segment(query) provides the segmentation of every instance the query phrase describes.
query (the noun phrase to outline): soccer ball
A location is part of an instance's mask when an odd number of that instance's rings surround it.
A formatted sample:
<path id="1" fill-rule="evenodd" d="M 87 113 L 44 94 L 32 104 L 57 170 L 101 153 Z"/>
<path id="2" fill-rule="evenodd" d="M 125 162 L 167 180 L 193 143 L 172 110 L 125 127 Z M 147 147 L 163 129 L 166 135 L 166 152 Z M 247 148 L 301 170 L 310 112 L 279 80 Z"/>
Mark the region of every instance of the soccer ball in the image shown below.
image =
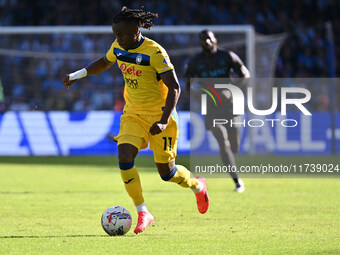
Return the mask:
<path id="1" fill-rule="evenodd" d="M 109 208 L 103 213 L 103 214 L 101 218 L 101 224 L 104 230 L 108 235 L 113 236 L 122 235 L 126 234 L 129 230 L 131 226 L 132 222 L 132 218 L 130 212 L 126 209 L 120 206 L 114 206 Z"/>

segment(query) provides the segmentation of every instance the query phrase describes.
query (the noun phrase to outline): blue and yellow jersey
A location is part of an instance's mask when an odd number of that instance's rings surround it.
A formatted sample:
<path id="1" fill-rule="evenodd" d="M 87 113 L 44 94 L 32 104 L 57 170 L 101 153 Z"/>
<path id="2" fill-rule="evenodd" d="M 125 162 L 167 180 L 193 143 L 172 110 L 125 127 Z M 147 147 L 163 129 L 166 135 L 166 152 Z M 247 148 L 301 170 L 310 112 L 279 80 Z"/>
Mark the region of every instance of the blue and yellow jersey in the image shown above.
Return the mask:
<path id="1" fill-rule="evenodd" d="M 161 76 L 169 72 L 172 72 L 174 68 L 170 61 L 166 52 L 157 42 L 143 36 L 142 39 L 136 47 L 125 51 L 118 43 L 117 40 L 114 41 L 106 55 L 107 60 L 113 63 L 117 61 L 118 67 L 120 68 L 125 80 L 124 97 L 126 104 L 124 108 L 124 112 L 151 115 L 161 114 L 164 106 L 168 91 L 168 89 L 162 81 Z"/>

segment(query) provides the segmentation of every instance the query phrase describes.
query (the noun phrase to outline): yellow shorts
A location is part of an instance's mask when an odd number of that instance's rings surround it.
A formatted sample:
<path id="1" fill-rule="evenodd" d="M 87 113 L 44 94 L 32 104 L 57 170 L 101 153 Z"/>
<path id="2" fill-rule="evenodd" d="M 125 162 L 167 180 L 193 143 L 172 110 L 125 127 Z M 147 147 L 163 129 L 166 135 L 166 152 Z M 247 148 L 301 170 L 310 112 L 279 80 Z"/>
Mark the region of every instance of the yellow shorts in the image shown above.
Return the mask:
<path id="1" fill-rule="evenodd" d="M 149 131 L 152 125 L 156 122 L 160 120 L 162 115 L 145 115 L 128 113 L 124 113 L 121 117 L 121 121 L 119 134 L 115 138 L 119 145 L 125 143 L 131 144 L 140 149 L 147 148 L 150 142 L 150 148 L 154 153 L 154 158 L 156 163 L 168 163 L 172 161 L 176 158 L 177 154 L 177 142 L 179 130 L 178 129 L 178 119 L 177 112 L 174 110 L 171 116 L 167 127 L 164 131 L 159 134 L 155 135 L 151 135 Z"/>

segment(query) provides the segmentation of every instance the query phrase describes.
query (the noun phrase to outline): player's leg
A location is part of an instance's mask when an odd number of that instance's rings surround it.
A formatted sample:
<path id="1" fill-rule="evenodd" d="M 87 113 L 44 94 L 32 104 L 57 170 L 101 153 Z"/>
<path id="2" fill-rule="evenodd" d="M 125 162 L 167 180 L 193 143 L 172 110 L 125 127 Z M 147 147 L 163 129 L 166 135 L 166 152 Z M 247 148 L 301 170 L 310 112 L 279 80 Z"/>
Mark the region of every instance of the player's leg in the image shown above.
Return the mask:
<path id="1" fill-rule="evenodd" d="M 230 147 L 233 153 L 236 154 L 238 153 L 240 145 L 240 134 L 239 129 L 240 128 L 227 126 L 228 139 L 230 143 Z M 236 184 L 236 187 L 234 191 L 241 193 L 245 190 L 245 186 L 243 180 L 239 178 L 238 177 L 238 181 L 234 184 Z M 237 172 L 237 169 L 236 170 Z"/>
<path id="2" fill-rule="evenodd" d="M 199 211 L 204 214 L 207 210 L 209 205 L 209 199 L 204 178 L 194 178 L 189 170 L 185 166 L 175 164 L 175 159 L 177 155 L 177 140 L 179 132 L 177 122 L 177 114 L 178 113 L 174 112 L 170 119 L 169 123 L 166 129 L 161 133 L 150 138 L 150 147 L 154 152 L 154 156 L 158 171 L 161 177 L 164 181 L 173 182 L 178 184 L 182 187 L 189 188 L 199 197 L 198 202 Z"/>
<path id="3" fill-rule="evenodd" d="M 200 213 L 204 214 L 208 209 L 210 202 L 207 190 L 206 182 L 203 177 L 199 177 L 194 178 L 189 170 L 185 167 L 181 165 L 176 165 L 174 160 L 168 163 L 156 163 L 158 171 L 162 179 L 167 182 L 171 182 L 176 183 L 182 187 L 186 188 L 190 188 L 195 194 L 197 202 L 197 206 Z M 157 158 L 156 154 L 154 158 Z"/>
<path id="4" fill-rule="evenodd" d="M 230 146 L 233 153 L 236 154 L 238 153 L 240 145 L 240 133 L 238 128 L 234 127 L 229 127 L 228 125 L 227 130 L 228 135 L 228 139 L 230 142 Z"/>
<path id="5" fill-rule="evenodd" d="M 140 178 L 136 167 L 134 163 L 134 160 L 138 153 L 139 149 L 145 148 L 147 147 L 148 135 L 139 116 L 134 114 L 128 114 L 124 113 L 121 118 L 121 122 L 120 131 L 117 137 L 113 138 L 118 142 L 118 156 L 121 175 L 125 187 L 129 195 L 132 199 L 136 207 L 138 214 L 138 222 L 134 232 L 138 233 L 146 229 L 147 226 L 151 224 L 154 220 L 152 216 L 149 212 L 144 202 Z"/>
<path id="6" fill-rule="evenodd" d="M 168 163 L 156 163 L 157 168 L 160 175 L 163 180 L 176 183 L 183 187 L 192 189 L 193 191 L 198 190 L 198 193 L 202 188 L 201 183 L 195 178 L 193 177 L 191 173 L 188 169 L 181 165 L 176 165 L 174 160 Z"/>
<path id="7" fill-rule="evenodd" d="M 217 141 L 219 145 L 219 151 L 223 164 L 227 166 L 231 166 L 232 170 L 236 168 L 235 158 L 232 150 L 231 149 L 231 144 L 228 137 L 228 133 L 227 128 L 223 125 L 217 125 L 217 126 L 211 129 L 212 135 L 213 134 Z M 234 173 L 233 171 L 229 173 L 236 183 L 238 178 L 237 172 Z"/>
<path id="8" fill-rule="evenodd" d="M 215 127 L 210 129 L 217 141 L 219 145 L 221 159 L 224 165 L 226 166 L 230 166 L 232 170 L 229 173 L 233 180 L 236 186 L 235 191 L 240 187 L 241 187 L 242 181 L 239 180 L 236 164 L 235 159 L 232 148 L 230 138 L 232 138 L 233 144 L 233 148 L 236 152 L 237 147 L 236 138 L 235 136 L 231 137 L 228 132 L 229 130 L 233 132 L 234 132 L 235 128 L 232 128 L 228 129 L 223 125 L 218 125 Z M 232 134 L 235 135 L 237 134 Z"/>
<path id="9" fill-rule="evenodd" d="M 138 220 L 137 225 L 134 231 L 137 234 L 145 230 L 147 226 L 154 222 L 154 218 L 148 210 L 145 204 L 143 196 L 140 178 L 136 167 L 134 164 L 134 160 L 139 150 L 136 146 L 128 143 L 123 143 L 118 145 L 118 154 L 119 164 L 121 171 L 121 176 L 124 183 L 125 188 L 129 195 L 132 199 L 136 207 L 138 214 Z M 130 140 L 134 140 L 136 145 L 136 137 L 130 137 L 130 139 L 126 137 L 122 137 L 122 140 Z"/>
<path id="10" fill-rule="evenodd" d="M 144 203 L 144 199 L 142 193 L 142 189 L 139 175 L 136 167 L 134 164 L 134 160 L 138 153 L 139 149 L 133 145 L 128 143 L 118 144 L 118 157 L 121 176 L 124 183 L 125 188 L 129 195 L 132 199 L 136 207 Z"/>

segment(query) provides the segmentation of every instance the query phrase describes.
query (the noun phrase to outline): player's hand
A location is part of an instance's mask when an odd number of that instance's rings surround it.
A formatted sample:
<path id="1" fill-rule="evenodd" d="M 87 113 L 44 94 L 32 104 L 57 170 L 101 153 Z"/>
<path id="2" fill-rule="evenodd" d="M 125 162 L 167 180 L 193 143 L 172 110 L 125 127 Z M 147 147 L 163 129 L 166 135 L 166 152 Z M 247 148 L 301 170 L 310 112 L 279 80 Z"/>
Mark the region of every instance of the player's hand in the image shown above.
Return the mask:
<path id="1" fill-rule="evenodd" d="M 69 80 L 69 73 L 68 76 L 67 74 L 63 80 L 63 84 L 68 90 L 69 88 L 69 87 L 73 85 L 73 83 L 77 82 L 79 79 L 73 80 Z"/>
<path id="2" fill-rule="evenodd" d="M 168 124 L 166 123 L 162 123 L 159 121 L 157 122 L 155 122 L 151 127 L 149 131 L 150 134 L 152 135 L 156 135 L 160 133 L 165 130 Z"/>

